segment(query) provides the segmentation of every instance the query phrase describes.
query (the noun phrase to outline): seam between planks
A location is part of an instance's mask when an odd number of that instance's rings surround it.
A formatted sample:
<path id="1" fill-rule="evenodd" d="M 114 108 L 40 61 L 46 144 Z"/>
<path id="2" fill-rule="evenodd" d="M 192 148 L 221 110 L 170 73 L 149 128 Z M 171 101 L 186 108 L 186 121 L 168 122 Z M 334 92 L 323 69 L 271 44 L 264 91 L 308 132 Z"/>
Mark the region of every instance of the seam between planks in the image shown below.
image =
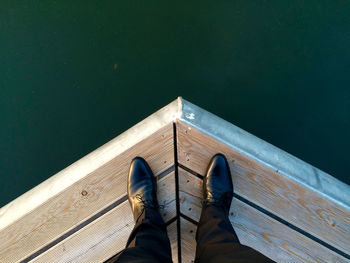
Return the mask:
<path id="1" fill-rule="evenodd" d="M 188 221 L 197 226 L 198 226 L 199 222 L 198 222 L 195 220 L 182 213 L 180 213 L 180 217 Z"/>
<path id="2" fill-rule="evenodd" d="M 180 209 L 179 190 L 179 183 L 178 164 L 177 145 L 176 123 L 174 121 L 173 125 L 173 129 L 174 149 L 174 156 L 175 176 L 175 191 L 176 205 L 177 233 L 177 238 L 178 250 L 177 248 L 178 254 L 178 263 L 182 263 L 181 243 L 181 230 L 180 213 Z"/>
<path id="3" fill-rule="evenodd" d="M 340 255 L 348 259 L 350 259 L 350 255 L 336 248 L 330 244 L 323 241 L 311 234 L 292 224 L 285 220 L 281 218 L 277 215 L 272 213 L 252 202 L 236 193 L 232 196 L 238 199 L 246 204 L 259 211 L 272 218 L 286 226 L 294 230 L 312 240 Z M 181 168 L 195 176 L 203 180 L 203 176 L 199 174 L 187 167 L 181 164 L 178 164 Z M 185 217 L 182 213 L 181 215 L 182 217 L 193 223 L 194 220 L 189 220 L 186 215 Z"/>
<path id="4" fill-rule="evenodd" d="M 75 233 L 82 229 L 102 216 L 123 203 L 128 200 L 128 198 L 127 194 L 126 194 L 99 212 L 89 218 L 77 226 L 57 238 L 53 241 L 46 245 L 42 248 L 32 254 L 21 261 L 19 262 L 22 263 L 26 263 L 32 260 L 42 254 L 48 250 L 66 239 Z M 175 165 L 173 165 L 161 173 L 157 176 L 156 175 L 156 180 L 159 180 L 174 171 L 175 167 Z M 170 221 L 174 220 L 174 219 L 170 219 L 167 223 L 167 225 Z"/>

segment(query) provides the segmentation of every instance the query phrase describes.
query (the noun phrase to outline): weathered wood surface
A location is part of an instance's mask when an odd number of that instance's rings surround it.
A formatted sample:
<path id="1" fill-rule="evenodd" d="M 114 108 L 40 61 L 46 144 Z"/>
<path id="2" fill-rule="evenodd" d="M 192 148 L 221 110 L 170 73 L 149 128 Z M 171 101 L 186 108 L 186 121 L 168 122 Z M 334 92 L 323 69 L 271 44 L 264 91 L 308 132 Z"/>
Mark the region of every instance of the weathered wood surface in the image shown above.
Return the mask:
<path id="1" fill-rule="evenodd" d="M 210 159 L 214 154 L 220 152 L 226 155 L 229 161 L 235 188 L 235 192 L 252 202 L 275 214 L 307 232 L 312 234 L 327 243 L 346 253 L 350 254 L 350 212 L 343 207 L 289 179 L 275 171 L 270 170 L 264 165 L 253 160 L 194 128 L 178 120 L 177 125 L 178 159 L 179 163 L 197 173 L 203 175 L 205 172 Z"/>
<path id="2" fill-rule="evenodd" d="M 203 198 L 202 184 L 202 180 L 181 168 L 179 166 L 178 170 L 179 178 L 179 194 L 180 212 L 185 215 L 197 222 L 199 221 L 202 208 L 201 201 Z"/>
<path id="3" fill-rule="evenodd" d="M 178 99 L 110 142 L 91 153 L 4 207 L 0 209 L 0 262 L 19 262 L 98 213 L 121 198 L 125 198 L 127 173 L 131 159 L 137 155 L 144 157 L 157 176 L 174 165 L 173 126 L 172 122 L 177 120 L 178 161 L 183 166 L 203 176 L 210 158 L 217 152 L 223 152 L 228 158 L 237 194 L 278 216 L 338 249 L 346 253 L 350 254 L 350 211 L 291 179 L 244 155 L 181 121 L 185 117 L 197 124 L 203 116 L 215 121 L 215 116 L 201 112 L 193 113 L 189 103 Z M 231 220 L 242 243 L 252 246 L 279 262 L 349 262 L 334 252 L 242 202 L 234 198 L 231 210 Z M 41 262 L 99 262 L 108 258 L 123 248 L 134 223 L 128 203 L 124 202 L 79 230 L 37 257 L 32 261 Z M 180 212 L 193 220 L 199 221 L 202 195 L 201 179 L 179 168 L 180 194 Z M 173 173 L 160 179 L 158 183 L 160 204 L 167 208 L 160 213 L 167 221 L 176 216 Z M 195 246 L 193 224 L 182 218 L 182 261 L 189 262 L 193 259 Z M 178 261 L 176 221 L 167 226 L 173 252 L 174 263 Z M 325 176 L 322 180 L 324 186 L 332 176 Z M 298 172 L 307 167 L 309 172 L 311 168 L 306 164 Z M 303 178 L 309 178 L 310 173 L 305 173 Z M 274 155 L 272 159 L 278 162 Z M 251 139 L 248 135 L 246 142 Z M 339 194 L 334 196 L 348 196 Z"/>
<path id="4" fill-rule="evenodd" d="M 235 198 L 233 198 L 230 211 L 230 220 L 240 240 L 241 244 L 251 247 L 267 256 L 277 262 L 298 262 L 302 263 L 307 262 L 317 262 L 328 263 L 332 262 L 337 263 L 346 262 L 350 262 L 349 260 L 330 250 L 325 247 L 288 227 L 277 221 Z"/>
<path id="5" fill-rule="evenodd" d="M 325 247 L 266 215 L 235 198 L 234 198 L 231 205 L 230 212 L 230 220 L 234 228 L 241 243 L 257 250 L 274 260 L 278 262 L 350 262 L 346 259 Z M 179 173 L 180 209 L 181 213 L 198 222 L 199 220 L 202 207 L 201 205 L 202 195 L 202 180 L 179 167 Z M 194 247 L 193 243 L 188 246 Z"/>
<path id="6" fill-rule="evenodd" d="M 54 262 L 60 263 L 73 262 L 102 262 L 113 256 L 124 248 L 127 241 L 128 237 L 134 226 L 134 221 L 128 201 L 125 201 L 117 207 L 106 214 L 102 217 L 94 221 L 86 227 L 77 232 L 29 262 L 41 263 Z"/>
<path id="7" fill-rule="evenodd" d="M 177 222 L 176 220 L 173 222 L 167 227 L 168 235 L 170 242 L 172 253 L 172 255 L 173 263 L 177 263 L 178 261 L 178 247 L 177 230 Z"/>
<path id="8" fill-rule="evenodd" d="M 134 226 L 134 221 L 129 202 L 125 201 L 99 218 L 42 254 L 32 260 L 31 262 L 41 263 L 54 262 L 84 262 L 88 263 L 97 262 L 102 262 L 108 259 L 123 249 Z M 165 222 L 173 219 L 176 215 L 175 186 L 175 179 L 174 172 L 171 173 L 162 178 L 157 182 L 158 188 L 158 202 L 164 206 L 160 210 L 162 216 Z"/>
<path id="9" fill-rule="evenodd" d="M 172 172 L 169 174 L 157 181 L 157 194 L 158 202 L 161 206 L 159 210 L 165 222 L 167 222 L 172 219 L 176 217 L 176 203 L 175 182 L 175 172 Z"/>
<path id="10" fill-rule="evenodd" d="M 195 258 L 196 243 L 195 239 L 196 229 L 197 228 L 194 224 L 183 218 L 180 219 L 181 225 L 180 227 L 181 231 L 181 246 L 182 262 L 185 263 L 193 263 Z"/>
<path id="11" fill-rule="evenodd" d="M 138 155 L 146 159 L 153 171 L 156 175 L 174 165 L 173 146 L 173 128 L 171 123 L 142 141 L 120 154 L 110 161 L 91 173 L 86 175 L 80 180 L 50 199 L 45 201 L 41 205 L 6 228 L 1 230 L 0 235 L 0 258 L 5 262 L 17 262 L 41 248 L 88 218 L 102 210 L 109 205 L 125 195 L 127 175 L 128 169 L 132 158 Z"/>

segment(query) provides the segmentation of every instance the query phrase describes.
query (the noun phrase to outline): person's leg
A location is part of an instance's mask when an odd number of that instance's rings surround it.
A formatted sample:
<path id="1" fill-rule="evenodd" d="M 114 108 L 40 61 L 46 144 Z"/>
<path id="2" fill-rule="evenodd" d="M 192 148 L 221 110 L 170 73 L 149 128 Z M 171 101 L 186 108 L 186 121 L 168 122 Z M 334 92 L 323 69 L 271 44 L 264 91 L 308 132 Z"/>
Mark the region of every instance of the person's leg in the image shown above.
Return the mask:
<path id="1" fill-rule="evenodd" d="M 115 262 L 120 263 L 129 262 L 153 262 L 168 263 L 172 262 L 171 250 L 169 238 L 168 238 L 166 226 L 158 210 L 158 203 L 156 195 L 156 184 L 153 173 L 147 164 L 146 161 L 139 157 L 136 157 L 132 162 L 130 167 L 128 181 L 128 197 L 133 213 L 136 224 L 127 242 L 126 248 L 120 253 L 106 262 Z"/>
<path id="2" fill-rule="evenodd" d="M 233 187 L 232 180 L 228 164 L 226 158 L 221 153 L 213 157 L 209 164 L 207 172 L 203 180 L 203 188 L 204 198 L 202 211 L 196 235 L 197 246 L 195 259 L 195 263 L 206 262 L 204 263 L 217 262 L 223 263 L 228 262 L 273 262 L 273 261 L 251 248 L 240 244 L 237 236 L 228 217 L 230 206 L 233 195 Z"/>
<path id="3" fill-rule="evenodd" d="M 139 218 L 132 232 L 129 237 L 126 247 L 118 256 L 108 262 L 115 262 L 119 263 L 126 262 L 172 262 L 170 242 L 167 233 L 166 226 L 159 212 L 154 209 L 146 209 L 144 213 Z"/>
<path id="4" fill-rule="evenodd" d="M 222 206 L 210 205 L 204 204 L 196 235 L 197 246 L 195 262 L 209 262 L 218 262 L 222 263 L 229 262 L 273 262 L 273 261 L 251 248 L 240 244 L 236 234 L 228 217 L 228 213 Z"/>

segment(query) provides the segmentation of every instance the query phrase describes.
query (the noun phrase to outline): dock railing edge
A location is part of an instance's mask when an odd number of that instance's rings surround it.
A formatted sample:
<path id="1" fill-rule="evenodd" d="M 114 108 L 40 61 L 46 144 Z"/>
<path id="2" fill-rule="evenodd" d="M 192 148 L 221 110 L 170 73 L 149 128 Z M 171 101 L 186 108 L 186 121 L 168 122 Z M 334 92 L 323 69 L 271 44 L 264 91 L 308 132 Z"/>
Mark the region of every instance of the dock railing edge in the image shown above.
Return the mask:
<path id="1" fill-rule="evenodd" d="M 181 101 L 180 97 L 151 115 L 116 137 L 95 150 L 49 178 L 35 187 L 15 199 L 1 208 L 0 209 L 0 231 L 20 218 L 32 211 L 51 198 L 55 196 L 71 185 L 80 180 L 85 176 L 98 168 L 129 148 L 141 141 L 168 124 L 173 122 L 178 118 Z"/>
<path id="2" fill-rule="evenodd" d="M 310 189 L 338 204 L 350 210 L 350 186 L 315 167 L 255 136 L 209 112 L 191 103 L 180 97 L 159 110 L 110 141 L 72 164 L 1 208 L 0 209 L 0 230 L 36 208 L 49 199 L 62 191 L 119 154 L 166 125 L 175 121 L 178 119 L 251 158 Z"/>
<path id="3" fill-rule="evenodd" d="M 181 98 L 181 107 L 179 120 L 195 128 L 232 148 L 274 170 L 292 180 L 340 205 L 349 210 L 350 210 L 350 186 L 315 167 L 259 138 L 223 119 L 185 100 Z"/>

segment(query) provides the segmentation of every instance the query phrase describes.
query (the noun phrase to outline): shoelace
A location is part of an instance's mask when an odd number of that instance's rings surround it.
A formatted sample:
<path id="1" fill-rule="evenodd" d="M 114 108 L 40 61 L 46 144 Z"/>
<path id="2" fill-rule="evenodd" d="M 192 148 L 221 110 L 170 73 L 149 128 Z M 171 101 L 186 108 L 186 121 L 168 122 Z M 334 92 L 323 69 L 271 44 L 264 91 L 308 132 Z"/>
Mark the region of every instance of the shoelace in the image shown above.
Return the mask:
<path id="1" fill-rule="evenodd" d="M 163 209 L 164 209 L 165 206 L 163 205 L 158 205 L 160 204 L 154 205 L 152 201 L 151 203 L 149 200 L 144 199 L 144 197 L 140 194 L 136 194 L 135 198 L 140 202 L 142 203 L 143 207 L 144 208 Z"/>

